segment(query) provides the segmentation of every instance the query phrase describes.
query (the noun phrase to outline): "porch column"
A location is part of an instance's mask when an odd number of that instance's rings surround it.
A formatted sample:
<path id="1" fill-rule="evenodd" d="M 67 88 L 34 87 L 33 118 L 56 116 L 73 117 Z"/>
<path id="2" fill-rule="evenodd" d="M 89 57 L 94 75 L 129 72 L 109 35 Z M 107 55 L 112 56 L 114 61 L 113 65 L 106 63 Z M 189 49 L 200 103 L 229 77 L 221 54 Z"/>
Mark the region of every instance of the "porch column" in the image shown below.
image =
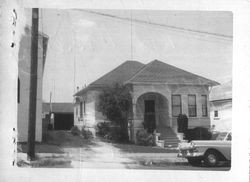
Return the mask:
<path id="1" fill-rule="evenodd" d="M 136 103 L 137 99 L 135 98 L 133 98 L 132 101 L 132 107 L 133 119 L 131 129 L 131 137 L 132 141 L 136 142 L 136 137 L 135 134 L 136 136 L 135 129 L 136 115 Z"/>

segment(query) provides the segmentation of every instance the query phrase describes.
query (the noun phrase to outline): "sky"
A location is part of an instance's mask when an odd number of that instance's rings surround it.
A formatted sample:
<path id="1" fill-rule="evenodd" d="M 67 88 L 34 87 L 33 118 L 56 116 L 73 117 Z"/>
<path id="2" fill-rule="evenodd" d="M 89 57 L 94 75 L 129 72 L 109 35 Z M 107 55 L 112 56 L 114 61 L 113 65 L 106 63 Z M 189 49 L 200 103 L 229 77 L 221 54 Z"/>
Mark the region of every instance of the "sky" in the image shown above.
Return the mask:
<path id="1" fill-rule="evenodd" d="M 74 93 L 78 85 L 81 88 L 89 84 L 121 64 L 127 60 L 135 60 L 146 64 L 156 59 L 180 68 L 216 81 L 222 84 L 232 79 L 232 52 L 233 40 L 232 42 L 233 29 L 232 14 L 228 12 L 182 11 L 176 11 L 108 10 L 70 10 L 40 9 L 40 19 L 39 30 L 49 36 L 49 41 L 43 79 L 43 101 L 49 101 L 50 92 L 52 92 L 52 102 L 72 102 Z"/>

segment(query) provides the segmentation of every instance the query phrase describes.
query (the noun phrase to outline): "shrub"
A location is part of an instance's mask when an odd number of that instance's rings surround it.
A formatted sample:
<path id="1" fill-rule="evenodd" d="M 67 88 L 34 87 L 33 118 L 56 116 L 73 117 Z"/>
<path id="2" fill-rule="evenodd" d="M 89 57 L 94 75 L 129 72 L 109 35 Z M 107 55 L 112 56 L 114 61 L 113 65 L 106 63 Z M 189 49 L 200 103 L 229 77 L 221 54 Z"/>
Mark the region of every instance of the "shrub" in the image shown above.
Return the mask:
<path id="1" fill-rule="evenodd" d="M 71 134 L 75 136 L 79 136 L 81 133 L 81 132 L 77 126 L 73 126 L 71 129 Z"/>
<path id="2" fill-rule="evenodd" d="M 140 129 L 142 130 L 138 130 L 136 134 L 137 143 L 138 145 L 149 146 L 153 146 L 155 145 L 154 136 L 153 134 L 149 133 L 144 129 Z"/>
<path id="3" fill-rule="evenodd" d="M 179 114 L 178 119 L 177 117 L 178 131 L 180 133 L 184 133 L 188 128 L 188 117 L 184 114 Z"/>
<path id="4" fill-rule="evenodd" d="M 98 135 L 103 137 L 110 133 L 110 123 L 106 122 L 102 122 L 98 123 L 96 127 L 97 131 L 97 133 Z"/>
<path id="5" fill-rule="evenodd" d="M 102 137 L 106 139 L 111 140 L 117 142 L 127 142 L 126 134 L 120 126 L 116 124 L 112 124 L 108 122 L 100 122 L 99 124 L 98 122 L 96 129 L 97 127 L 97 134 Z"/>
<path id="6" fill-rule="evenodd" d="M 189 129 L 184 132 L 184 136 L 186 136 L 183 138 L 189 141 L 194 140 L 210 140 L 212 136 L 212 134 L 209 130 L 209 129 L 202 127 L 197 127 L 193 129 Z"/>
<path id="7" fill-rule="evenodd" d="M 90 139 L 93 138 L 93 134 L 90 130 L 85 128 L 84 126 L 81 131 L 82 136 L 86 139 Z"/>

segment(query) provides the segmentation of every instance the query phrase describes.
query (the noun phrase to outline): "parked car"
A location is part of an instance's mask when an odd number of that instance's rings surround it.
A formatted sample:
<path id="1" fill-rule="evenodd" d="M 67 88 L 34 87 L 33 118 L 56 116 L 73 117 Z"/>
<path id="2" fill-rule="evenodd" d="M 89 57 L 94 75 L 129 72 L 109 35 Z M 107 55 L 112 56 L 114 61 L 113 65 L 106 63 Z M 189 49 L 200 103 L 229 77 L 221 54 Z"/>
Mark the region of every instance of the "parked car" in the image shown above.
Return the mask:
<path id="1" fill-rule="evenodd" d="M 179 143 L 179 148 L 178 157 L 186 158 L 191 165 L 196 166 L 200 166 L 203 161 L 206 166 L 213 167 L 217 166 L 220 161 L 231 161 L 231 141 L 232 137 L 231 132 L 221 132 L 223 133 L 218 133 L 213 136 L 216 136 L 215 140 L 194 140 L 190 142 L 185 142 Z"/>

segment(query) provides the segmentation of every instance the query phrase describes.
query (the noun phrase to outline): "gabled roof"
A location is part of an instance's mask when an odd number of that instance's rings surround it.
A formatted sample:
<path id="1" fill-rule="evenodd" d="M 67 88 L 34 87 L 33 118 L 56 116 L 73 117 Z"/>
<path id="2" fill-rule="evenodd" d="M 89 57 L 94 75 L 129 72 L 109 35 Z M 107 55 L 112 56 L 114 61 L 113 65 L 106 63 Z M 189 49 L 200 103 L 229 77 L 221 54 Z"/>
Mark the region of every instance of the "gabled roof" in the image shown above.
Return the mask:
<path id="1" fill-rule="evenodd" d="M 91 85 L 108 85 L 116 83 L 123 83 L 128 80 L 144 66 L 145 65 L 137 61 L 127 61 L 125 62 L 113 70 L 103 76 L 90 84 Z"/>
<path id="2" fill-rule="evenodd" d="M 73 103 L 52 103 L 52 112 L 59 113 L 73 113 Z M 45 112 L 50 112 L 50 103 L 43 103 L 42 107 L 42 111 Z"/>
<path id="3" fill-rule="evenodd" d="M 176 84 L 200 85 L 207 85 L 212 86 L 219 85 L 219 83 L 205 78 L 170 65 L 157 60 L 155 60 L 145 65 L 137 61 L 127 61 L 122 64 L 116 68 L 95 81 L 93 82 L 87 87 L 77 92 L 74 96 L 78 96 L 81 95 L 89 89 L 98 88 L 116 83 L 122 84 L 133 83 L 151 83 Z"/>
<path id="4" fill-rule="evenodd" d="M 232 99 L 232 80 L 229 81 L 224 83 L 218 86 L 212 88 L 211 92 L 210 93 L 210 101 L 228 100 Z"/>
<path id="5" fill-rule="evenodd" d="M 208 85 L 212 86 L 220 84 L 216 82 L 197 75 L 186 71 L 168 64 L 162 62 L 157 60 L 154 60 L 148 64 L 140 71 L 136 74 L 129 80 L 125 83 L 142 83 L 140 82 L 147 83 L 153 83 L 157 82 L 158 83 L 174 84 L 178 84 L 199 85 Z"/>
<path id="6" fill-rule="evenodd" d="M 93 82 L 87 87 L 81 90 L 74 95 L 76 96 L 80 95 L 83 93 L 92 88 L 96 88 L 101 87 L 107 85 L 111 85 L 115 83 L 119 83 L 122 84 L 126 81 L 128 80 L 142 68 L 145 65 L 137 61 L 127 61 L 122 64 L 106 74 L 100 78 Z"/>

